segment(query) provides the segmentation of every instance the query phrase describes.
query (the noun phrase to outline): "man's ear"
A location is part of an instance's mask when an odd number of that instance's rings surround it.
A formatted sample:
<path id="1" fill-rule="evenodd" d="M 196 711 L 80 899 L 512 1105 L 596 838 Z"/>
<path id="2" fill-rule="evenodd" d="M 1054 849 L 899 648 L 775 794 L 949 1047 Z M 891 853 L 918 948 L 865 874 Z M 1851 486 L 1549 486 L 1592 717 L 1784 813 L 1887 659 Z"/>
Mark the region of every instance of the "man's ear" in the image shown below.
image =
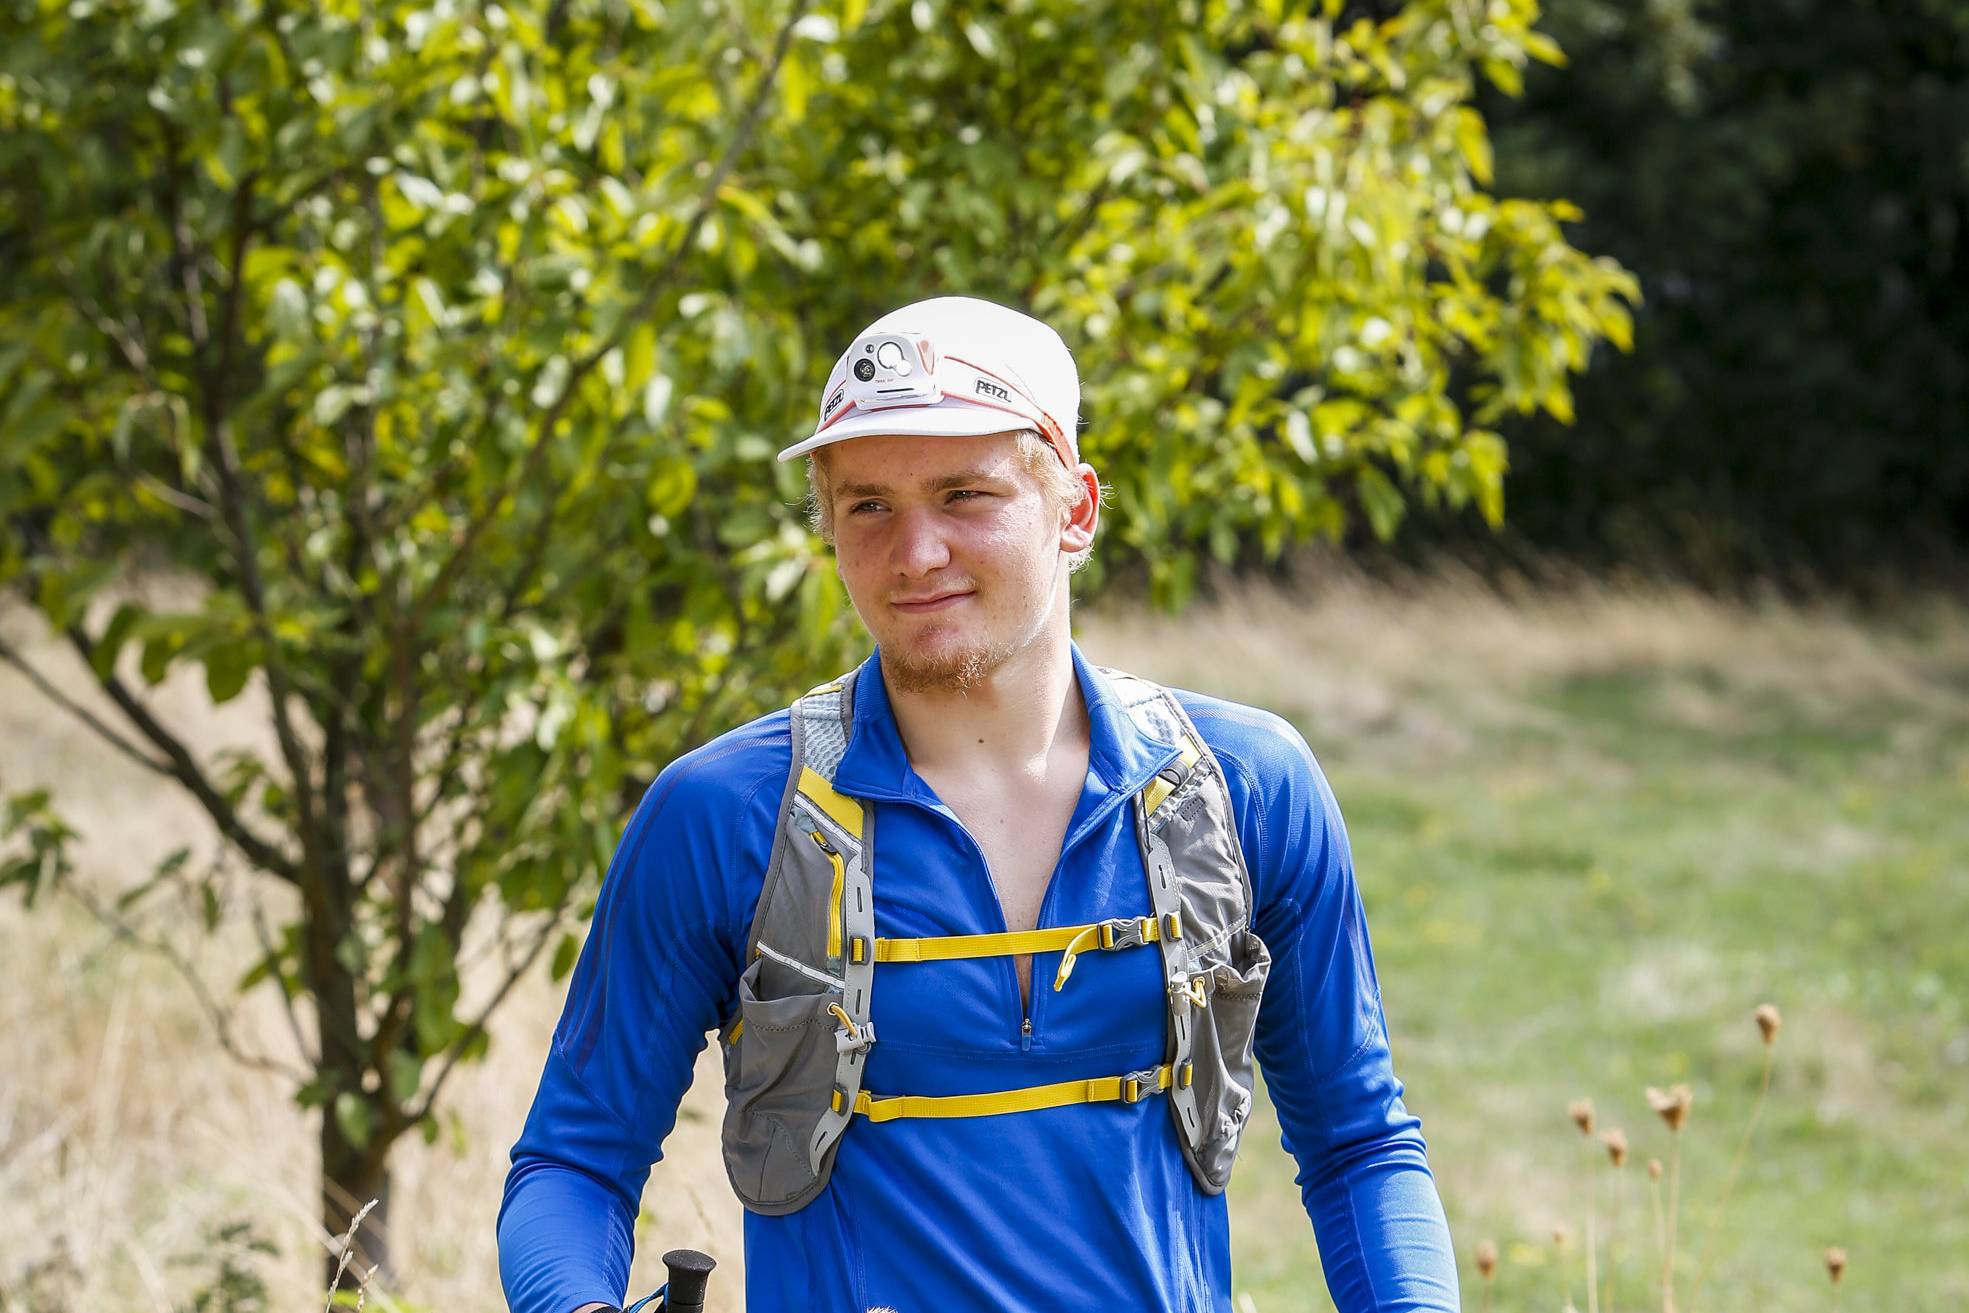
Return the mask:
<path id="1" fill-rule="evenodd" d="M 1100 486 L 1098 477 L 1092 466 L 1084 462 L 1075 467 L 1073 475 L 1079 484 L 1079 494 L 1064 516 L 1061 531 L 1061 548 L 1069 554 L 1081 552 L 1093 542 L 1098 524 L 1100 505 Z"/>

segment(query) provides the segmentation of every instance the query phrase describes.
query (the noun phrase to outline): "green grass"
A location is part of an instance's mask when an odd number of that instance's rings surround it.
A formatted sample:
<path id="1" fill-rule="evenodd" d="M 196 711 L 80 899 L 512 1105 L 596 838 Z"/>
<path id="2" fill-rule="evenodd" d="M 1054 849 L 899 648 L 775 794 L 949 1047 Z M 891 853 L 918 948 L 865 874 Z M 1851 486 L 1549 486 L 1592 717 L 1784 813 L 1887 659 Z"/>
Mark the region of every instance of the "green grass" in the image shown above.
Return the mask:
<path id="1" fill-rule="evenodd" d="M 1831 1308 L 1821 1253 L 1835 1243 L 1851 1255 L 1842 1297 L 1849 1308 L 1954 1309 L 1969 1303 L 1969 1021 L 1969 718 L 1961 710 L 1969 651 L 1914 641 L 1922 681 L 1772 679 L 1726 650 L 1707 662 L 1603 664 L 1516 680 L 1511 716 L 1462 717 L 1455 683 L 1412 682 L 1405 698 L 1465 733 L 1458 748 L 1391 749 L 1366 732 L 1336 737 L 1297 717 L 1331 778 L 1351 830 L 1398 1066 L 1425 1133 L 1454 1236 L 1467 1309 L 1483 1303 L 1472 1255 L 1480 1238 L 1494 1238 L 1502 1253 L 1491 1306 L 1499 1310 L 1587 1309 L 1581 1251 L 1589 1163 L 1600 1172 L 1602 1242 L 1612 1171 L 1568 1121 L 1567 1100 L 1591 1095 L 1602 1127 L 1621 1125 L 1630 1137 L 1616 1309 L 1660 1308 L 1645 1162 L 1669 1156 L 1669 1134 L 1644 1103 L 1644 1087 L 1688 1081 L 1696 1099 L 1684 1137 L 1678 1291 L 1684 1313 L 1708 1214 L 1755 1099 L 1763 1051 L 1750 1011 L 1767 1000 L 1784 1010 L 1771 1097 L 1715 1246 L 1700 1311 Z M 1236 1285 L 1264 1313 L 1329 1308 L 1311 1236 L 1267 1102 L 1254 1124 L 1231 1191 Z M 1563 1258 L 1551 1242 L 1555 1222 L 1571 1232 Z"/>

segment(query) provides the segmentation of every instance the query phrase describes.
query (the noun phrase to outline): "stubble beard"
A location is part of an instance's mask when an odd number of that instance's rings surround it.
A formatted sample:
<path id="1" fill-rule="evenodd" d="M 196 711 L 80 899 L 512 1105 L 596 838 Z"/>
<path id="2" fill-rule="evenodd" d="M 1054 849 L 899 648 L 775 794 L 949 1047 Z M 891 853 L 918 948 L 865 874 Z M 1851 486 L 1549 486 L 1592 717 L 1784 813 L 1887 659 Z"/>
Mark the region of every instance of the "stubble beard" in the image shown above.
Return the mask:
<path id="1" fill-rule="evenodd" d="M 956 650 L 918 654 L 905 650 L 894 651 L 885 647 L 882 653 L 883 675 L 892 689 L 913 694 L 944 694 L 965 695 L 983 685 L 990 676 L 1008 660 L 1016 649 L 1009 642 L 986 642 L 969 644 Z"/>

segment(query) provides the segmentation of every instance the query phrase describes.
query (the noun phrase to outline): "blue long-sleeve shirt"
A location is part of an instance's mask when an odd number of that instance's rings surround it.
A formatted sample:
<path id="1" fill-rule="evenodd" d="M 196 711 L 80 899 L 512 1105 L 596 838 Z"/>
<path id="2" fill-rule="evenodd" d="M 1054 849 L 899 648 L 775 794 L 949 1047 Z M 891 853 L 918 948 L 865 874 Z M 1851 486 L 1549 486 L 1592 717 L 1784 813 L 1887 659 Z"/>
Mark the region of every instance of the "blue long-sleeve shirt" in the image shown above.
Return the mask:
<path id="1" fill-rule="evenodd" d="M 976 1118 L 850 1122 L 826 1189 L 794 1214 L 744 1217 L 748 1313 L 857 1313 L 882 1304 L 904 1313 L 1113 1312 L 1230 1313 L 1231 1283 L 1227 1197 L 1204 1195 L 1187 1168 L 1162 1099 L 1086 1105 Z M 669 765 L 644 796 L 613 858 L 508 1178 L 497 1229 L 502 1280 L 513 1313 L 567 1313 L 589 1302 L 623 1303 L 640 1196 L 710 1032 L 730 1015 L 792 752 L 784 709 L 729 732 Z M 1279 716 L 1181 689 L 1176 693 L 1225 770 L 1254 891 L 1254 928 L 1274 956 L 1257 1023 L 1256 1049 L 1340 1313 L 1459 1308 L 1449 1235 L 1418 1127 L 1391 1067 L 1383 1010 L 1349 849 L 1337 805 L 1302 736 Z M 880 966 L 871 1012 L 877 1035 L 863 1081 L 876 1094 L 946 1095 L 1016 1088 L 1153 1067 L 1165 1058 L 1166 1009 L 1159 953 L 1145 949 L 1082 955 L 1063 991 L 1050 988 L 1059 953 L 1034 956 L 1029 1022 L 1009 956 Z M 834 787 L 875 807 L 875 934 L 886 939 L 986 933 L 1007 929 L 981 847 L 908 762 L 880 673 L 879 651 L 861 668 L 849 745 Z M 1039 913 L 1042 928 L 1152 913 L 1128 799 L 1177 753 L 1139 733 L 1107 681 L 1073 645 L 1071 659 L 1092 727 L 1089 770 Z"/>

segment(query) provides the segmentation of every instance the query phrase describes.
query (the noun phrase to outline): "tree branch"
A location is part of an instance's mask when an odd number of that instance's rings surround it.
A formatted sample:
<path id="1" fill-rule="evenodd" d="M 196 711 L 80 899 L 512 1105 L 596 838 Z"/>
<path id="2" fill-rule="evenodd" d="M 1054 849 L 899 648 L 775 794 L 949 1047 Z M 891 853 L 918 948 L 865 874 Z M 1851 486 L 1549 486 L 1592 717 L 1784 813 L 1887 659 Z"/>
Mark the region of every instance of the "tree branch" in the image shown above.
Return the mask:
<path id="1" fill-rule="evenodd" d="M 210 361 L 211 336 L 203 305 L 204 292 L 198 269 L 198 253 L 182 211 L 175 181 L 179 149 L 175 132 L 167 123 L 165 134 L 171 153 L 166 167 L 168 216 L 198 359 L 204 367 L 203 420 L 219 477 L 221 514 L 240 575 L 240 584 L 262 646 L 276 736 L 293 788 L 303 854 L 311 864 L 318 864 L 320 851 L 311 763 L 293 727 L 287 706 L 292 693 L 282 652 L 269 624 L 266 592 L 258 561 L 258 547 L 230 433 L 231 375 L 239 332 L 238 309 L 245 252 L 253 234 L 250 218 L 254 173 L 242 178 L 234 194 L 230 278 L 223 305 L 219 362 Z"/>
<path id="2" fill-rule="evenodd" d="M 198 799 L 226 837 L 232 840 L 248 858 L 265 870 L 291 883 L 298 883 L 299 875 L 296 865 L 270 843 L 248 830 L 231 804 L 211 784 L 183 744 L 157 720 L 114 674 L 97 675 L 103 690 L 153 745 L 163 752 L 170 764 L 170 772 Z M 96 643 L 78 626 L 70 625 L 64 632 L 93 671 Z"/>
<path id="3" fill-rule="evenodd" d="M 311 1078 L 311 1072 L 296 1069 L 267 1056 L 248 1051 L 234 1037 L 231 1014 L 219 1005 L 194 967 L 167 939 L 148 939 L 125 919 L 70 882 L 64 882 L 64 888 L 103 925 L 128 944 L 163 958 L 186 982 L 214 1030 L 220 1046 L 236 1061 L 246 1066 L 281 1076 L 301 1085 Z"/>
<path id="4" fill-rule="evenodd" d="M 0 640 L 0 657 L 21 671 L 49 699 L 78 718 L 114 747 L 142 767 L 166 776 L 174 775 L 170 764 L 151 757 L 89 710 L 69 698 L 31 666 L 10 645 Z"/>

